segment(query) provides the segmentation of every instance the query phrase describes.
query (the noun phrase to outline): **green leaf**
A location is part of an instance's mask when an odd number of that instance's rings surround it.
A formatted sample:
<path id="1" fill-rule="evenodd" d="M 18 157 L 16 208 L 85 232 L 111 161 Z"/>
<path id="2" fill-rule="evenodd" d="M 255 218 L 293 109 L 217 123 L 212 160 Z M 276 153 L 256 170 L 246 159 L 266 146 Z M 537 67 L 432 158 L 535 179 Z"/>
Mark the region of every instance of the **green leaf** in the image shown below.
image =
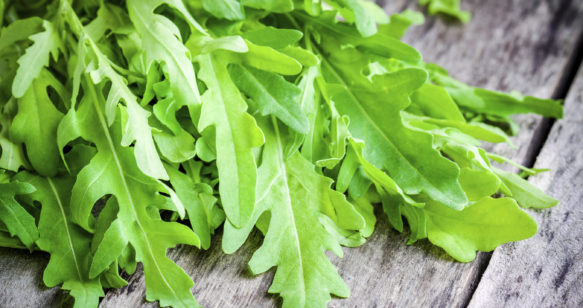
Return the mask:
<path id="1" fill-rule="evenodd" d="M 222 18 L 230 20 L 241 20 L 245 18 L 245 13 L 241 4 L 238 0 L 224 0 L 220 1 L 210 0 L 202 0 L 202 5 L 205 10 L 210 13 L 214 16 L 218 18 Z"/>
<path id="2" fill-rule="evenodd" d="M 142 49 L 145 59 L 145 67 L 150 69 L 154 63 L 160 64 L 169 81 L 176 106 L 168 107 L 172 110 L 177 110 L 186 105 L 193 116 L 200 107 L 200 95 L 197 87 L 195 74 L 188 50 L 184 45 L 178 27 L 167 18 L 153 12 L 157 7 L 166 2 L 172 5 L 175 1 L 153 0 L 130 0 L 127 4 L 130 18 L 142 40 Z M 159 119 L 175 133 L 178 134 L 178 123 L 172 120 Z M 191 18 L 188 12 L 183 12 L 187 18 Z"/>
<path id="3" fill-rule="evenodd" d="M 77 47 L 77 56 L 80 60 L 74 71 L 74 93 L 72 99 L 76 99 L 82 73 L 89 73 L 94 84 L 111 82 L 104 108 L 105 119 L 108 127 L 114 122 L 116 111 L 122 101 L 126 104 L 122 112 L 124 134 L 120 144 L 127 147 L 133 144 L 136 148 L 135 157 L 138 165 L 145 174 L 157 179 L 169 179 L 167 175 L 155 147 L 148 121 L 150 113 L 142 108 L 137 102 L 137 98 L 132 92 L 126 83 L 126 79 L 114 70 L 112 61 L 101 51 L 95 41 L 101 37 L 90 37 L 86 30 L 82 28 L 81 23 L 73 12 L 69 11 L 72 26 L 76 28 L 82 38 Z M 73 139 L 79 135 L 77 127 L 73 126 L 59 131 L 74 135 Z M 109 15 L 101 14 L 93 21 L 97 22 Z M 84 68 L 84 61 L 90 61 L 88 66 Z M 60 150 L 65 144 L 59 144 Z M 75 107 L 75 100 L 71 106 Z M 86 44 L 91 48 L 86 49 Z M 86 27 L 91 27 L 91 24 Z"/>
<path id="4" fill-rule="evenodd" d="M 193 158 L 196 154 L 195 143 L 195 139 L 187 132 L 182 129 L 180 135 L 174 135 L 170 132 L 162 131 L 153 133 L 154 139 L 158 147 L 160 153 L 167 161 L 177 163 L 186 161 Z"/>
<path id="5" fill-rule="evenodd" d="M 412 104 L 417 105 L 422 110 L 424 115 L 435 118 L 464 122 L 466 121 L 458 107 L 444 88 L 427 83 L 422 86 L 411 95 Z"/>
<path id="6" fill-rule="evenodd" d="M 42 69 L 38 78 L 33 81 L 31 85 L 21 98 L 17 100 L 18 106 L 18 112 L 13 120 L 10 132 L 13 141 L 25 144 L 28 158 L 35 171 L 44 176 L 52 176 L 56 175 L 60 162 L 59 152 L 57 146 L 56 131 L 59 123 L 63 116 L 63 113 L 57 109 L 49 96 L 47 91 L 49 87 L 55 90 L 62 100 L 65 101 L 65 88 L 52 74 L 45 69 Z"/>
<path id="7" fill-rule="evenodd" d="M 70 177 L 54 178 L 44 178 L 27 173 L 21 173 L 16 177 L 33 185 L 38 189 L 30 195 L 30 201 L 37 201 L 42 205 L 38 228 L 40 236 L 37 242 L 38 247 L 42 250 L 50 253 L 51 257 L 43 275 L 43 281 L 49 288 L 62 284 L 62 288 L 69 291 L 75 299 L 75 307 L 95 307 L 99 302 L 99 297 L 103 297 L 104 293 L 99 279 L 90 279 L 88 274 L 92 256 L 89 248 L 91 234 L 73 223 L 71 219 L 71 206 L 70 199 L 74 178 Z"/>
<path id="8" fill-rule="evenodd" d="M 167 168 L 170 176 L 170 180 L 178 195 L 184 204 L 192 227 L 194 231 L 200 239 L 202 248 L 207 249 L 210 247 L 211 235 L 214 231 L 224 220 L 224 212 L 217 206 L 217 198 L 214 197 L 212 187 L 205 183 L 201 182 L 199 174 L 202 164 L 191 160 L 183 165 L 187 173 L 183 173 L 172 167 Z"/>
<path id="9" fill-rule="evenodd" d="M 250 42 L 246 41 L 248 48 L 248 52 L 240 54 L 237 54 L 236 58 L 243 64 L 262 70 L 276 73 L 284 75 L 295 75 L 301 72 L 302 66 L 297 60 L 285 54 L 270 47 L 257 45 Z M 234 58 L 232 62 L 237 62 Z"/>
<path id="10" fill-rule="evenodd" d="M 246 112 L 247 106 L 238 89 L 232 81 L 230 77 L 225 63 L 211 55 L 201 55 L 197 59 L 200 64 L 200 78 L 207 86 L 208 90 L 204 93 L 202 110 L 198 128 L 204 135 L 212 133 L 210 127 L 214 129 L 217 163 L 220 185 L 219 190 L 223 207 L 227 218 L 236 226 L 244 226 L 251 216 L 255 202 L 256 164 L 252 149 L 263 145 L 264 137 L 253 117 Z"/>
<path id="11" fill-rule="evenodd" d="M 3 25 L 4 13 L 5 7 L 4 0 L 0 0 L 0 25 Z"/>
<path id="12" fill-rule="evenodd" d="M 558 118 L 563 118 L 563 111 L 561 106 L 556 100 L 548 99 L 541 99 L 528 96 L 524 97 L 518 93 L 506 94 L 480 89 L 475 89 L 475 94 L 483 100 L 486 105 L 481 108 L 485 108 L 489 109 L 486 113 L 503 116 L 521 113 L 536 113 L 547 117 Z"/>
<path id="13" fill-rule="evenodd" d="M 281 294 L 284 307 L 325 307 L 332 296 L 347 297 L 350 291 L 327 256 L 329 251 L 341 256 L 343 247 L 361 246 L 374 231 L 376 204 L 381 204 L 391 226 L 398 231 L 410 228 L 409 244 L 425 237 L 462 262 L 473 260 L 477 250 L 491 250 L 502 243 L 526 238 L 536 232 L 536 223 L 518 207 L 546 208 L 558 203 L 521 178 L 544 171 L 525 167 L 480 148 L 482 141 L 511 143 L 509 138 L 518 128 L 511 115 L 530 112 L 558 118 L 564 114 L 559 101 L 477 89 L 451 78 L 443 68 L 423 61 L 418 51 L 400 40 L 409 26 L 423 22 L 423 14 L 407 11 L 390 17 L 372 0 L 211 0 L 44 1 L 34 4 L 0 0 L 0 91 L 0 246 L 48 251 L 51 259 L 43 277 L 47 285 L 69 290 L 77 307 L 96 307 L 104 290 L 128 285 L 121 275 L 132 275 L 142 262 L 147 299 L 161 306 L 199 307 L 192 294 L 193 280 L 168 257 L 169 249 L 182 244 L 209 249 L 214 231 L 224 223 L 222 249 L 229 254 L 240 248 L 255 226 L 265 237 L 248 264 L 254 275 L 274 268 L 274 280 L 269 292 Z M 431 12 L 443 12 L 465 18 L 459 9 L 459 0 L 423 0 Z M 492 167 L 491 160 L 520 168 L 522 175 L 507 173 Z"/>
<path id="14" fill-rule="evenodd" d="M 250 31 L 244 32 L 242 35 L 243 38 L 255 44 L 260 45 L 269 46 L 276 49 L 281 49 L 288 46 L 292 45 L 298 42 L 302 37 L 303 33 L 297 30 L 289 29 L 280 29 L 272 27 L 266 27 L 261 29 Z"/>
<path id="15" fill-rule="evenodd" d="M 122 229 L 120 233 L 114 233 L 115 225 L 110 226 L 95 255 L 114 261 L 118 256 L 103 253 L 99 250 L 119 246 L 120 239 L 131 245 L 136 251 L 136 260 L 143 263 L 146 280 L 146 298 L 151 301 L 159 300 L 161 306 L 191 307 L 197 305 L 190 291 L 193 283 L 186 273 L 166 256 L 166 250 L 179 244 L 199 245 L 199 241 L 195 234 L 186 227 L 175 222 L 165 222 L 153 214 L 162 209 L 167 209 L 167 204 L 171 204 L 159 193 L 171 194 L 167 188 L 152 178 L 145 176 L 137 166 L 134 156 L 133 149 L 121 146 L 121 126 L 119 113 L 111 128 L 107 124 L 104 112 L 104 99 L 87 76 L 83 85 L 86 93 L 77 110 L 69 109 L 80 136 L 96 145 L 97 153 L 91 160 L 89 164 L 80 171 L 72 190 L 71 203 L 71 219 L 87 230 L 93 230 L 91 211 L 96 202 L 104 196 L 109 194 L 115 197 L 119 206 L 117 218 Z M 172 210 L 181 211 L 174 201 Z M 98 259 L 92 262 L 109 263 Z"/>
<path id="16" fill-rule="evenodd" d="M 409 194 L 415 194 L 424 193 L 434 200 L 439 201 L 454 209 L 463 209 L 467 203 L 467 199 L 458 182 L 459 169 L 456 165 L 440 155 L 438 151 L 433 148 L 431 135 L 422 132 L 409 129 L 403 123 L 399 111 L 408 105 L 408 95 L 425 82 L 426 75 L 424 71 L 416 69 L 405 69 L 395 73 L 378 76 L 374 76 L 371 84 L 364 82 L 358 87 L 347 84 L 344 80 L 352 71 L 347 68 L 344 76 L 340 75 L 328 61 L 324 61 L 324 69 L 329 72 L 331 81 L 340 85 L 346 89 L 342 92 L 332 97 L 339 112 L 350 117 L 349 130 L 354 137 L 363 140 L 366 146 L 363 151 L 364 158 L 376 167 L 387 171 L 392 178 Z M 389 96 L 392 100 L 381 100 Z M 335 64 L 343 68 L 338 62 Z"/>
<path id="17" fill-rule="evenodd" d="M 243 5 L 254 8 L 276 13 L 284 13 L 292 11 L 294 9 L 294 5 L 293 0 L 242 0 Z"/>
<path id="18" fill-rule="evenodd" d="M 298 101 L 304 114 L 308 117 L 309 129 L 305 136 L 298 136 L 298 143 L 301 144 L 301 153 L 309 162 L 314 162 L 326 156 L 323 153 L 327 150 L 323 140 L 324 131 L 323 133 L 324 126 L 319 124 L 324 117 L 322 109 L 320 107 L 320 97 L 316 90 L 315 81 L 319 73 L 319 69 L 316 67 L 310 67 L 303 75 L 298 86 L 301 92 Z"/>
<path id="19" fill-rule="evenodd" d="M 263 244 L 254 254 L 249 263 L 251 271 L 255 274 L 264 272 L 274 266 L 278 266 L 269 293 L 280 293 L 284 300 L 283 307 L 325 307 L 330 298 L 330 294 L 342 297 L 348 296 L 349 290 L 325 255 L 323 250 L 330 250 L 340 256 L 342 252 L 337 238 L 326 230 L 319 217 L 324 214 L 339 228 L 351 230 L 359 230 L 365 226 L 364 220 L 342 194 L 331 189 L 332 180 L 315 173 L 313 165 L 306 160 L 297 152 L 286 160 L 283 155 L 284 143 L 274 118 L 270 126 L 267 121 L 262 127 L 266 135 L 266 144 L 263 151 L 262 164 L 259 169 L 257 206 L 248 225 L 238 229 L 228 222 L 225 226 L 225 235 L 223 239 L 223 250 L 229 253 L 234 251 L 244 242 L 256 221 L 266 212 L 270 213 L 270 220 Z"/>
<path id="20" fill-rule="evenodd" d="M 61 44 L 59 36 L 51 22 L 43 20 L 43 26 L 45 31 L 30 36 L 30 40 L 32 40 L 34 44 L 27 48 L 25 54 L 18 59 L 19 67 L 12 83 L 12 91 L 14 96 L 18 98 L 23 96 L 27 90 L 31 85 L 32 81 L 38 77 L 42 68 L 49 65 L 49 57 L 51 54 L 55 61 L 57 60 L 59 48 L 61 48 Z"/>
<path id="21" fill-rule="evenodd" d="M 186 43 L 185 47 L 186 46 L 193 55 L 209 53 L 219 50 L 224 50 L 233 52 L 238 53 L 244 53 L 248 51 L 247 45 L 242 37 L 238 35 L 219 37 L 221 38 L 211 38 L 207 36 L 198 36 L 192 35 Z"/>
<path id="22" fill-rule="evenodd" d="M 541 190 L 526 180 L 516 174 L 507 172 L 497 168 L 494 168 L 495 173 L 499 177 L 509 190 L 511 194 L 510 196 L 517 201 L 520 206 L 524 208 L 534 208 L 538 209 L 549 208 L 557 205 L 559 201 L 547 195 Z"/>
<path id="23" fill-rule="evenodd" d="M 355 0 L 333 0 L 328 2 L 340 9 L 340 12 L 346 20 L 350 22 L 354 22 L 360 34 L 364 37 L 374 35 L 377 31 L 375 20 L 370 11 L 366 9 L 363 5 L 363 1 Z"/>
<path id="24" fill-rule="evenodd" d="M 559 101 L 550 99 L 541 99 L 529 96 L 523 96 L 516 92 L 510 94 L 506 94 L 488 90 L 470 87 L 448 76 L 446 72 L 441 68 L 434 65 L 428 65 L 432 81 L 445 88 L 458 105 L 475 112 L 504 117 L 520 113 L 536 113 L 547 117 L 558 118 L 562 118 L 563 114 L 563 110 Z"/>
<path id="25" fill-rule="evenodd" d="M 422 13 L 416 11 L 412 11 L 408 9 L 400 13 L 391 15 L 389 23 L 379 26 L 379 32 L 392 37 L 399 39 L 403 36 L 408 28 L 412 25 L 419 25 L 424 23 L 424 17 Z"/>
<path id="26" fill-rule="evenodd" d="M 445 120 L 437 118 L 416 116 L 406 113 L 402 113 L 404 120 L 410 125 L 430 131 L 436 129 L 449 128 L 454 128 L 467 135 L 477 139 L 493 143 L 508 142 L 512 147 L 513 145 L 507 134 L 499 128 L 494 126 L 478 122 L 473 122 L 467 123 L 464 119 L 463 121 L 449 120 Z M 431 129 L 424 125 L 435 126 Z"/>
<path id="27" fill-rule="evenodd" d="M 13 237 L 8 233 L 6 232 L 0 231 L 0 247 L 12 248 L 17 249 L 27 249 L 27 247 L 23 245 L 21 241 L 17 238 Z"/>
<path id="28" fill-rule="evenodd" d="M 537 224 L 530 216 L 519 208 L 515 201 L 509 198 L 494 199 L 487 197 L 461 211 L 457 211 L 436 203 L 428 203 L 424 209 L 427 214 L 427 234 L 430 241 L 434 244 L 443 248 L 458 261 L 467 262 L 474 260 L 477 250 L 484 251 L 491 251 L 499 245 L 506 242 L 522 240 L 533 236 L 537 230 Z"/>
<path id="29" fill-rule="evenodd" d="M 490 172 L 486 172 L 483 170 L 475 170 L 467 167 L 461 169 L 460 176 L 460 182 L 470 201 L 478 201 L 484 197 L 493 195 L 499 190 L 501 183 L 500 179 L 494 174 Z"/>
<path id="30" fill-rule="evenodd" d="M 12 22 L 8 25 L 2 28 L 0 34 L 0 55 L 4 50 L 6 48 L 12 46 L 16 43 L 20 41 L 25 40 L 36 33 L 42 31 L 43 27 L 43 19 L 35 16 L 23 19 L 18 19 Z"/>
<path id="31" fill-rule="evenodd" d="M 324 38 L 332 38 L 342 45 L 349 45 L 354 46 L 360 49 L 382 57 L 391 57 L 408 62 L 417 63 L 421 61 L 421 56 L 417 50 L 393 37 L 380 33 L 363 38 L 357 30 L 345 24 L 330 20 L 330 16 L 326 16 L 318 18 L 311 17 L 297 13 L 298 18 L 315 27 Z M 339 50 L 337 45 L 335 50 Z"/>
<path id="32" fill-rule="evenodd" d="M 307 118 L 303 113 L 297 101 L 301 91 L 298 87 L 287 81 L 279 75 L 239 65 L 230 65 L 229 72 L 233 81 L 237 87 L 258 105 L 258 111 L 263 115 L 274 115 L 286 125 L 300 133 L 307 133 L 309 124 Z"/>
<path id="33" fill-rule="evenodd" d="M 428 10 L 431 15 L 434 15 L 440 13 L 448 15 L 452 17 L 456 18 L 465 23 L 469 22 L 471 18 L 471 14 L 468 12 L 460 9 L 460 0 L 419 0 L 420 5 L 428 5 Z"/>
<path id="34" fill-rule="evenodd" d="M 0 157 L 0 168 L 16 172 L 22 166 L 27 166 L 28 164 L 21 145 L 11 140 L 10 135 L 10 131 L 12 120 L 6 112 L 6 109 L 8 109 L 9 105 L 15 105 L 15 100 L 10 100 L 5 107 L 1 109 L 0 116 L 0 148 L 1 152 Z"/>
<path id="35" fill-rule="evenodd" d="M 2 221 L 7 228 L 12 237 L 18 237 L 21 242 L 29 249 L 32 250 L 33 246 L 39 235 L 36 225 L 34 217 L 28 212 L 15 200 L 15 196 L 18 195 L 31 194 L 36 190 L 34 186 L 25 182 L 14 181 L 10 183 L 0 183 L 0 221 Z"/>
<path id="36" fill-rule="evenodd" d="M 293 58 L 299 62 L 299 63 L 305 67 L 316 66 L 319 62 L 318 58 L 312 53 L 300 47 L 296 46 L 288 46 L 278 50 L 283 53 Z"/>
<path id="37" fill-rule="evenodd" d="M 409 206 L 405 206 L 401 208 L 402 213 L 407 219 L 411 234 L 410 235 L 407 244 L 410 245 L 421 239 L 427 238 L 427 216 L 426 211 L 420 208 Z"/>

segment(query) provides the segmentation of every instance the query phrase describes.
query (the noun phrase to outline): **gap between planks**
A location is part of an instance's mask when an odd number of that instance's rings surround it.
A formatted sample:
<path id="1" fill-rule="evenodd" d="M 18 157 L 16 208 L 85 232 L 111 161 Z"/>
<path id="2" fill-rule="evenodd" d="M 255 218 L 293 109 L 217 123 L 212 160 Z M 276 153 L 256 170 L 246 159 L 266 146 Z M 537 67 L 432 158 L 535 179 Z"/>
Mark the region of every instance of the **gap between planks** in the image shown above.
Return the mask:
<path id="1" fill-rule="evenodd" d="M 563 72 L 555 89 L 551 98 L 559 100 L 565 100 L 568 96 L 583 61 L 583 31 L 581 31 L 578 38 L 573 52 L 566 64 Z M 550 134 L 552 128 L 557 120 L 552 118 L 543 118 L 535 130 L 534 136 L 527 152 L 527 156 L 523 164 L 526 167 L 533 168 L 536 162 L 537 158 L 541 152 Z M 481 281 L 483 276 L 489 265 L 494 251 L 490 252 L 481 252 L 485 256 L 478 260 L 479 266 L 477 279 L 469 288 L 469 295 L 463 303 L 463 307 L 468 307 Z"/>
<path id="2" fill-rule="evenodd" d="M 583 60 L 583 31 L 581 31 L 577 40 L 573 53 L 567 62 L 563 73 L 559 80 L 559 82 L 551 98 L 561 100 L 565 100 L 567 97 Z M 536 129 L 534 137 L 529 148 L 523 165 L 529 168 L 532 168 L 545 143 L 556 120 L 551 118 L 544 118 Z"/>
<path id="3" fill-rule="evenodd" d="M 582 65 L 565 102 L 565 117 L 556 122 L 536 162 L 535 167 L 548 167 L 552 170 L 530 179 L 532 183 L 562 201 L 555 208 L 541 210 L 530 210 L 529 214 L 538 222 L 541 227 L 538 233 L 531 239 L 498 248 L 492 258 L 491 265 L 484 274 L 483 278 L 470 303 L 469 307 L 583 307 L 583 266 L 579 259 L 583 252 L 583 209 L 580 204 L 583 199 L 583 139 L 581 133 L 583 129 L 583 67 Z"/>

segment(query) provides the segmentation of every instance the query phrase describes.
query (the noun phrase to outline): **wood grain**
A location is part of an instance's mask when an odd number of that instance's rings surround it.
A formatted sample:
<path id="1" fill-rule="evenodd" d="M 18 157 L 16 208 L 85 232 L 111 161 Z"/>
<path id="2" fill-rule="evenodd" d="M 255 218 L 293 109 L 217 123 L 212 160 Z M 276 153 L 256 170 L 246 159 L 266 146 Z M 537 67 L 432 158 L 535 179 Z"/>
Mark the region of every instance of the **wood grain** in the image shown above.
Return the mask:
<path id="1" fill-rule="evenodd" d="M 420 50 L 427 60 L 439 63 L 448 68 L 453 76 L 474 85 L 502 91 L 514 90 L 549 98 L 557 85 L 575 45 L 576 38 L 583 26 L 583 4 L 570 3 L 568 16 L 564 16 L 564 9 L 550 1 L 523 1 L 464 1 L 465 6 L 474 14 L 474 18 L 465 28 L 458 24 L 447 24 L 440 19 L 429 18 L 426 25 L 412 30 L 404 39 Z M 441 250 L 424 241 L 406 247 L 407 234 L 400 234 L 390 229 L 386 220 L 381 218 L 373 235 L 365 245 L 356 249 L 345 249 L 345 258 L 330 257 L 351 289 L 351 297 L 347 299 L 334 299 L 329 306 L 339 307 L 462 306 L 468 302 L 488 255 L 480 254 L 475 262 L 467 264 L 456 263 Z M 180 265 L 195 264 L 206 266 L 199 258 L 212 261 L 213 270 L 205 271 L 192 266 L 186 269 L 200 287 L 194 287 L 195 296 L 206 307 L 277 307 L 277 301 L 264 297 L 271 278 L 259 278 L 260 282 L 239 277 L 236 273 L 244 271 L 245 265 L 256 245 L 247 245 L 235 256 L 222 256 L 215 241 L 215 249 L 209 252 L 210 256 L 202 254 L 171 254 Z M 522 132 L 514 139 L 519 151 L 503 146 L 490 147 L 493 151 L 523 162 L 526 158 L 529 145 L 542 118 L 535 116 L 522 116 L 518 118 Z M 143 278 L 136 278 L 129 286 L 135 291 L 128 293 L 123 290 L 108 293 L 102 304 L 103 307 L 136 306 L 143 303 Z M 415 7 L 416 1 L 387 1 L 386 8 L 390 13 L 406 7 Z M 252 242 L 259 243 L 261 238 L 253 238 Z M 549 42 L 550 33 L 555 37 Z M 540 46 L 546 46 L 541 53 Z M 220 287 L 214 292 L 208 291 Z"/>
<path id="2" fill-rule="evenodd" d="M 540 229 L 537 235 L 528 240 L 504 246 L 496 250 L 479 286 L 470 303 L 470 307 L 583 307 L 583 264 L 581 260 L 583 253 L 583 209 L 582 205 L 583 195 L 583 67 L 565 103 L 565 117 L 554 125 L 548 139 L 536 161 L 536 167 L 552 168 L 552 172 L 544 173 L 528 180 L 561 201 L 558 206 L 549 210 L 537 211 L 529 211 L 539 224 Z"/>
<path id="3" fill-rule="evenodd" d="M 3 248 L 0 247 L 0 307 L 46 307 L 59 306 L 62 300 L 65 298 L 58 288 L 45 288 L 42 278 L 42 273 L 48 261 L 47 255 L 43 253 L 37 252 L 31 255 L 28 251 Z"/>

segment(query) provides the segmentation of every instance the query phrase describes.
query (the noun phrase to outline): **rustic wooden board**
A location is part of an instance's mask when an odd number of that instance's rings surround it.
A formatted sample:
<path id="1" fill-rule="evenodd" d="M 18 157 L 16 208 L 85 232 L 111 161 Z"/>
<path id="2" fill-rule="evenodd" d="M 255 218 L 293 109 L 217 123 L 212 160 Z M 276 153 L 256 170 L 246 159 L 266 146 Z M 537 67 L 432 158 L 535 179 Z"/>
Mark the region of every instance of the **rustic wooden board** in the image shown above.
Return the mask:
<path id="1" fill-rule="evenodd" d="M 536 167 L 552 168 L 552 172 L 544 173 L 528 180 L 561 201 L 558 206 L 549 210 L 537 211 L 529 211 L 541 227 L 537 235 L 529 240 L 504 246 L 496 250 L 479 286 L 470 303 L 470 307 L 512 307 L 516 306 L 529 307 L 583 307 L 583 264 L 581 260 L 583 253 L 583 209 L 582 205 L 583 195 L 583 67 L 565 103 L 566 116 L 554 125 L 541 153 L 536 159 Z"/>
<path id="2" fill-rule="evenodd" d="M 475 85 L 503 91 L 514 90 L 549 98 L 555 90 L 574 47 L 576 39 L 583 28 L 583 3 L 572 3 L 562 7 L 548 1 L 466 1 L 464 6 L 474 14 L 474 18 L 469 25 L 447 24 L 440 19 L 430 18 L 427 24 L 410 32 L 404 39 L 422 51 L 428 61 L 437 62 L 450 69 L 453 76 Z M 488 255 L 480 254 L 474 263 L 465 264 L 454 262 L 441 249 L 431 246 L 426 240 L 406 247 L 406 234 L 402 235 L 390 229 L 385 219 L 381 218 L 373 235 L 367 244 L 357 249 L 345 249 L 345 258 L 330 257 L 353 292 L 348 300 L 334 299 L 330 307 L 443 306 L 462 306 L 468 302 L 477 281 L 489 259 Z M 206 254 L 194 253 L 195 248 L 170 254 L 193 278 L 197 284 L 194 288 L 195 297 L 206 307 L 266 307 L 277 306 L 277 300 L 266 294 L 272 273 L 267 277 L 251 279 L 238 275 L 245 270 L 245 263 L 261 239 L 256 236 L 235 256 L 223 256 L 216 241 L 213 249 Z M 527 161 L 528 147 L 541 120 L 538 116 L 523 116 L 518 118 L 522 132 L 514 139 L 519 151 L 503 146 L 494 146 L 492 151 L 507 155 L 518 161 Z M 108 293 L 101 307 L 137 306 L 144 303 L 143 277 L 133 278 L 129 287 Z M 388 12 L 396 12 L 405 7 L 415 7 L 416 1 L 385 1 Z"/>
<path id="3" fill-rule="evenodd" d="M 62 299 L 62 295 L 58 288 L 45 288 L 42 278 L 42 273 L 48 261 L 47 255 L 43 253 L 35 253 L 31 255 L 28 251 L 4 248 L 0 248 L 0 307 L 38 307 L 57 306 Z"/>

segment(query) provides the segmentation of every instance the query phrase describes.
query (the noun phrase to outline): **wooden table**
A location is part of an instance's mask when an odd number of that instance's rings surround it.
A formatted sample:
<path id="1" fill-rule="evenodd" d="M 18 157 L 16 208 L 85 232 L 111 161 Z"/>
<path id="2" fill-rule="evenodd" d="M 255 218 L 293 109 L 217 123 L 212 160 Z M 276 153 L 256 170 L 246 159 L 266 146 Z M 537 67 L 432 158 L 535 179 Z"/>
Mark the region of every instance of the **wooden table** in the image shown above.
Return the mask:
<path id="1" fill-rule="evenodd" d="M 389 227 L 386 219 L 381 214 L 374 233 L 366 244 L 358 248 L 345 248 L 343 260 L 329 255 L 351 289 L 352 295 L 347 299 L 334 299 L 329 307 L 424 307 L 428 306 L 515 307 L 583 307 L 583 126 L 583 67 L 579 69 L 583 54 L 583 0 L 463 0 L 463 7 L 474 14 L 470 24 L 448 23 L 439 18 L 428 18 L 425 24 L 412 29 L 405 37 L 406 41 L 421 51 L 426 61 L 435 62 L 447 68 L 453 76 L 472 85 L 503 91 L 517 90 L 535 96 L 565 99 L 565 119 L 554 121 L 530 115 L 516 117 L 522 130 L 513 140 L 518 149 L 512 149 L 505 145 L 487 146 L 493 152 L 505 155 L 530 167 L 553 169 L 528 180 L 562 202 L 553 209 L 529 212 L 540 224 L 539 232 L 532 238 L 521 242 L 502 245 L 492 253 L 480 253 L 473 263 L 456 263 L 440 249 L 424 240 L 410 246 L 406 245 L 408 233 L 400 234 Z M 224 255 L 220 249 L 220 235 L 216 236 L 209 252 L 183 246 L 168 253 L 195 280 L 194 295 L 204 307 L 267 307 L 280 306 L 280 298 L 266 293 L 274 272 L 251 278 L 245 265 L 261 241 L 261 237 L 256 233 L 236 254 Z M 42 272 L 48 260 L 46 254 L 0 249 L 0 307 L 35 307 L 58 306 L 67 298 L 58 288 L 48 289 L 42 285 Z M 158 306 L 144 301 L 144 274 L 139 270 L 128 279 L 129 285 L 121 289 L 107 292 L 100 307 L 115 307 Z M 419 10 L 416 0 L 384 0 L 379 2 L 391 13 L 410 8 Z"/>

